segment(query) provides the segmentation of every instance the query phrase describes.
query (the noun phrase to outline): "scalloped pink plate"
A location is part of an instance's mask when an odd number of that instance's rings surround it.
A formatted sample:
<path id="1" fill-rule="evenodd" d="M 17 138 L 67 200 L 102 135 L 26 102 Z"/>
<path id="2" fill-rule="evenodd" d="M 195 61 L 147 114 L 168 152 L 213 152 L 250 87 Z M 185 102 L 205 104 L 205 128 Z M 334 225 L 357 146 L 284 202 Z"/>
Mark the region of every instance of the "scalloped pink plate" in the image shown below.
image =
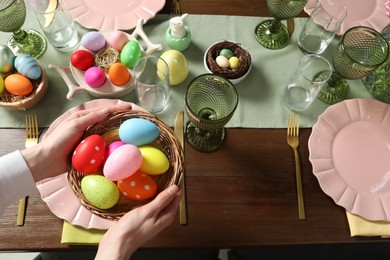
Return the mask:
<path id="1" fill-rule="evenodd" d="M 377 221 L 379 220 L 390 221 L 390 106 L 377 100 L 369 99 L 350 99 L 329 107 L 319 118 L 314 126 L 308 143 L 310 155 L 309 159 L 313 167 L 313 173 L 317 178 L 323 191 L 333 199 L 335 203 L 343 207 L 350 212 L 369 220 Z"/>
<path id="2" fill-rule="evenodd" d="M 329 0 L 320 3 L 323 8 L 329 13 L 332 13 L 332 6 L 332 1 L 337 1 L 341 2 L 343 6 L 347 7 L 347 15 L 344 21 L 343 21 L 337 34 L 342 35 L 349 29 L 355 26 L 365 26 L 370 27 L 380 32 L 384 29 L 384 27 L 390 23 L 388 4 L 387 0 Z M 317 0 L 309 0 L 304 9 L 305 12 L 310 15 L 316 7 Z"/>
<path id="3" fill-rule="evenodd" d="M 67 178 L 67 172 L 61 175 L 43 180 L 37 183 L 37 187 L 43 200 L 48 206 L 54 215 L 55 215 L 59 218 L 66 220 L 71 224 L 80 226 L 88 229 L 92 228 L 104 230 L 109 229 L 116 221 L 106 219 L 92 213 L 83 206 L 81 204 L 69 184 Z M 67 111 L 53 122 L 43 137 L 44 138 L 51 134 L 51 133 L 59 123 L 72 114 L 78 111 L 101 106 L 102 107 L 114 105 L 124 102 L 120 100 L 108 99 L 97 99 L 79 105 Z M 144 109 L 136 105 L 132 104 L 132 110 L 138 110 L 145 111 Z"/>
<path id="4" fill-rule="evenodd" d="M 66 12 L 68 12 L 73 18 L 76 21 L 86 28 L 100 30 L 129 30 L 135 27 L 140 17 L 146 22 L 155 16 L 165 5 L 165 0 L 117 0 L 113 1 L 101 0 L 63 0 L 62 6 Z"/>

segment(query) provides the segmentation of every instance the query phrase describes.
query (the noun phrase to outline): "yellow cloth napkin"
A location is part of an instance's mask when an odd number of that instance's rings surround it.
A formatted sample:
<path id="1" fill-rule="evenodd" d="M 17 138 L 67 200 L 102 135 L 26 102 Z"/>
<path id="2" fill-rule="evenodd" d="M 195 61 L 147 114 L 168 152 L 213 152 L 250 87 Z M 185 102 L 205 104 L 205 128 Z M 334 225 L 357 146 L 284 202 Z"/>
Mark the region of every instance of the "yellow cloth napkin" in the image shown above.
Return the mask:
<path id="1" fill-rule="evenodd" d="M 382 221 L 373 221 L 367 220 L 359 216 L 346 211 L 346 213 L 349 225 L 351 236 L 380 236 L 383 238 L 390 238 L 390 222 Z"/>
<path id="2" fill-rule="evenodd" d="M 86 229 L 79 226 L 75 226 L 66 221 L 64 221 L 62 234 L 61 243 L 66 244 L 81 245 L 85 244 L 92 245 L 98 245 L 103 235 L 105 234 L 106 230 L 90 229 Z"/>

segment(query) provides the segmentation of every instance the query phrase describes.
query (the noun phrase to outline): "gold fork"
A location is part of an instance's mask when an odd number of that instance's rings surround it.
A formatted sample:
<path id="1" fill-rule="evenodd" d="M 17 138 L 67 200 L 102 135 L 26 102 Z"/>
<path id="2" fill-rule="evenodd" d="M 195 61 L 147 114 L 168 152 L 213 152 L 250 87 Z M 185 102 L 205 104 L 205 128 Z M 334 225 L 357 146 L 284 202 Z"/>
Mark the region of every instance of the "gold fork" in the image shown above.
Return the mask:
<path id="1" fill-rule="evenodd" d="M 294 151 L 296 171 L 296 181 L 297 189 L 298 205 L 299 219 L 305 219 L 305 214 L 303 196 L 301 176 L 300 167 L 300 163 L 298 151 L 297 149 L 299 145 L 299 116 L 293 113 L 291 114 L 290 114 L 288 119 L 287 136 L 287 142 L 289 146 L 291 146 Z"/>
<path id="2" fill-rule="evenodd" d="M 37 144 L 38 142 L 39 133 L 37 117 L 34 113 L 34 115 L 27 114 L 25 119 L 26 123 L 26 134 L 25 147 L 28 148 L 33 146 Z M 17 226 L 22 226 L 24 225 L 25 215 L 27 203 L 27 197 L 24 197 L 26 198 L 22 198 L 19 202 L 19 205 L 17 221 Z"/>
<path id="3" fill-rule="evenodd" d="M 180 16 L 181 14 L 181 7 L 179 1 L 180 0 L 171 0 L 170 7 L 170 15 L 173 16 Z"/>

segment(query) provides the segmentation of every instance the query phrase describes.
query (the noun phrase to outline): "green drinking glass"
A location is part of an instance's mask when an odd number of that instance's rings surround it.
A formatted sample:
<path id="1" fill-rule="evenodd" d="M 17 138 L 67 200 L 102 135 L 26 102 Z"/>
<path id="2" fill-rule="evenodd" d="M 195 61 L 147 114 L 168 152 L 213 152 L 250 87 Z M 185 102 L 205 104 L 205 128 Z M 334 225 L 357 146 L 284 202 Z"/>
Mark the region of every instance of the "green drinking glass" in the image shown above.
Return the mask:
<path id="1" fill-rule="evenodd" d="M 233 115 L 237 107 L 239 98 L 235 86 L 226 78 L 212 74 L 203 74 L 192 80 L 187 89 L 185 95 L 185 109 L 189 120 L 186 125 L 185 133 L 188 141 L 193 148 L 203 152 L 212 151 L 218 148 L 224 139 L 225 135 L 225 131 L 224 127 L 229 121 Z"/>
<path id="2" fill-rule="evenodd" d="M 326 85 L 322 88 L 317 97 L 322 101 L 329 104 L 334 104 L 344 100 L 347 94 L 349 87 L 348 83 L 346 79 L 350 80 L 363 78 L 368 75 L 386 61 L 389 54 L 389 46 L 387 41 L 382 34 L 371 28 L 363 26 L 358 26 L 348 29 L 338 43 L 332 55 L 333 67 L 334 71 L 331 76 Z"/>
<path id="3" fill-rule="evenodd" d="M 307 4 L 308 0 L 267 0 L 267 5 L 270 12 L 273 17 L 273 19 L 266 20 L 258 24 L 255 29 L 255 36 L 258 42 L 263 46 L 269 49 L 279 49 L 284 48 L 288 44 L 290 37 L 289 32 L 287 28 L 282 22 L 282 20 L 286 20 L 294 17 L 298 15 L 302 11 L 306 4 Z"/>
<path id="4" fill-rule="evenodd" d="M 12 32 L 13 36 L 9 39 L 7 44 L 10 49 L 16 54 L 23 53 L 28 54 L 36 58 L 40 57 L 46 49 L 47 44 L 45 38 L 38 32 L 34 30 L 22 30 L 21 28 L 25 22 L 26 16 L 26 8 L 24 0 L 0 0 L 0 31 L 7 32 Z"/>

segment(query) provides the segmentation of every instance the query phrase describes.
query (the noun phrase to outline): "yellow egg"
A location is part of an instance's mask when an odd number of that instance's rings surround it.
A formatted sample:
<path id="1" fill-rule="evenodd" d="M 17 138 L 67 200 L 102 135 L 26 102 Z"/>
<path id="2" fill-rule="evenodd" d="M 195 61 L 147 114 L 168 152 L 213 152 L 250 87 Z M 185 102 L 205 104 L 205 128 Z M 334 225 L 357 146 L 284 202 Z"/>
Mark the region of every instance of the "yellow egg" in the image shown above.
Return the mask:
<path id="1" fill-rule="evenodd" d="M 169 161 L 165 154 L 160 150 L 154 147 L 147 145 L 145 145 L 145 146 L 138 147 L 141 152 L 142 156 L 142 163 L 140 169 L 143 172 L 152 175 L 157 175 L 161 174 L 165 172 L 169 169 Z"/>
<path id="2" fill-rule="evenodd" d="M 229 60 L 229 67 L 230 69 L 234 69 L 238 68 L 239 64 L 239 58 L 235 56 L 232 56 Z"/>
<path id="3" fill-rule="evenodd" d="M 0 94 L 3 92 L 4 88 L 4 81 L 2 76 L 0 74 Z"/>
<path id="4" fill-rule="evenodd" d="M 25 96 L 31 93 L 33 89 L 33 86 L 30 80 L 23 76 L 19 74 L 11 74 L 5 78 L 4 85 L 6 90 L 12 94 L 15 95 L 21 96 Z"/>
<path id="5" fill-rule="evenodd" d="M 174 50 L 169 50 L 165 52 L 160 56 L 160 57 L 167 63 L 169 72 L 169 76 L 170 84 L 173 85 L 177 85 L 183 82 L 186 78 L 189 72 L 187 61 L 185 57 L 180 51 Z M 158 71 L 161 71 L 162 74 L 166 74 L 166 69 L 163 62 L 162 61 L 158 61 L 157 66 Z"/>

